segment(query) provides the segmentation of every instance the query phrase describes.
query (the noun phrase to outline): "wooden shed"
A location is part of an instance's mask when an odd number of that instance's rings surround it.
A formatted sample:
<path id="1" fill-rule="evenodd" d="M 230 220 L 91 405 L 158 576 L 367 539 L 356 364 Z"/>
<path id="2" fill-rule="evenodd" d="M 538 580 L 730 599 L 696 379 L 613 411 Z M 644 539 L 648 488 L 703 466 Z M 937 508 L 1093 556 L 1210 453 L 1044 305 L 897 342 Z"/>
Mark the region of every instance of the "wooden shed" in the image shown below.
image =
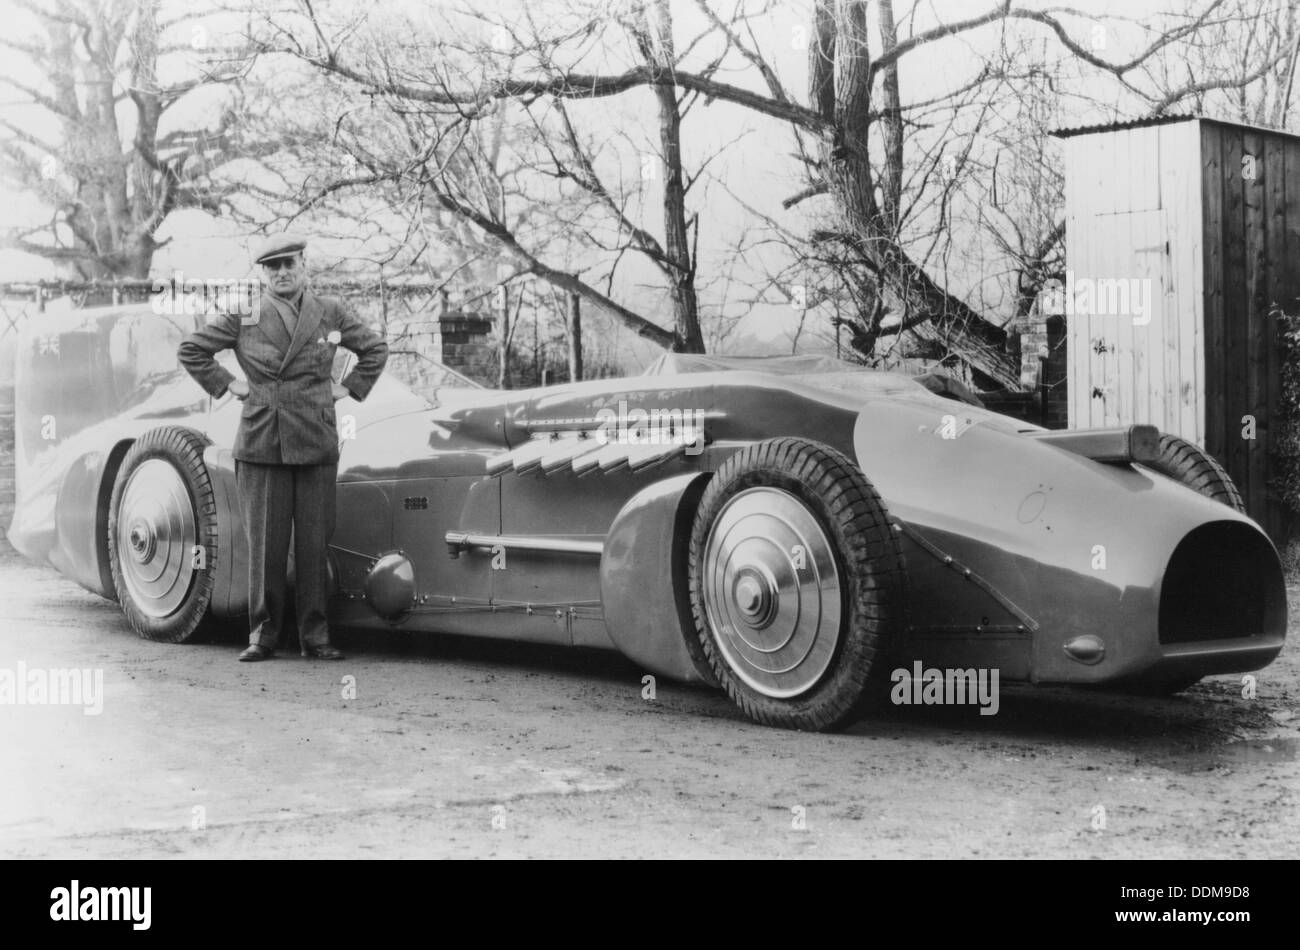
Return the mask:
<path id="1" fill-rule="evenodd" d="M 1249 513 L 1281 543 L 1290 519 L 1268 487 L 1274 473 L 1269 434 L 1280 426 L 1280 353 L 1277 312 L 1295 314 L 1300 306 L 1300 137 L 1284 132 L 1199 117 L 1170 117 L 1129 123 L 1062 130 L 1064 153 L 1067 276 L 1055 303 L 1064 311 L 1068 351 L 1069 423 L 1072 428 L 1148 423 L 1199 444 L 1223 463 L 1245 496 Z"/>

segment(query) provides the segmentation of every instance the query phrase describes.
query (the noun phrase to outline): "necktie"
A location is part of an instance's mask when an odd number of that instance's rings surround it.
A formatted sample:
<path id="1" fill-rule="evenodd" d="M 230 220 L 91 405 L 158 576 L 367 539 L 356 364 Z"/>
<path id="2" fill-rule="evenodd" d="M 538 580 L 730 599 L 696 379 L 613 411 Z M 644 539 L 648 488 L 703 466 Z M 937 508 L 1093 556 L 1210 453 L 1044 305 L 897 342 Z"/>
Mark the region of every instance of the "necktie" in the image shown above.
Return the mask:
<path id="1" fill-rule="evenodd" d="M 290 338 L 294 335 L 299 315 L 299 304 L 301 300 L 301 296 L 291 300 L 276 296 L 274 300 L 276 304 L 276 310 L 280 314 Z"/>

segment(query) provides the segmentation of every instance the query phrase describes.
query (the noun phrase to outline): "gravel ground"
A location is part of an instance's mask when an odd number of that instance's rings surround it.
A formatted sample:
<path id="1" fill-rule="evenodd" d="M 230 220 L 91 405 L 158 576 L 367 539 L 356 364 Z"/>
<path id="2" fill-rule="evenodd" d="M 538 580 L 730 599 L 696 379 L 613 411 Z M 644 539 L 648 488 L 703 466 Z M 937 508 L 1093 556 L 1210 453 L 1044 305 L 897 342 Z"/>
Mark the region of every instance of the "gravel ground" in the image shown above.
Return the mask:
<path id="1" fill-rule="evenodd" d="M 643 698 L 642 671 L 616 656 L 447 637 L 343 634 L 348 660 L 331 664 L 286 655 L 262 664 L 237 664 L 238 636 L 179 647 L 139 640 L 114 606 L 49 571 L 13 558 L 0 561 L 0 668 L 102 670 L 102 710 L 94 716 L 75 706 L 0 705 L 0 856 L 86 858 L 193 857 L 1178 857 L 1294 857 L 1300 843 L 1300 673 L 1294 625 L 1283 657 L 1257 675 L 1257 697 L 1243 698 L 1241 677 L 1214 677 L 1171 699 L 1146 699 L 1060 689 L 1004 687 L 999 714 L 981 718 L 974 708 L 898 707 L 835 736 L 786 732 L 751 724 L 720 692 L 659 682 L 653 699 Z M 1300 616 L 1300 585 L 1289 587 L 1292 617 Z"/>

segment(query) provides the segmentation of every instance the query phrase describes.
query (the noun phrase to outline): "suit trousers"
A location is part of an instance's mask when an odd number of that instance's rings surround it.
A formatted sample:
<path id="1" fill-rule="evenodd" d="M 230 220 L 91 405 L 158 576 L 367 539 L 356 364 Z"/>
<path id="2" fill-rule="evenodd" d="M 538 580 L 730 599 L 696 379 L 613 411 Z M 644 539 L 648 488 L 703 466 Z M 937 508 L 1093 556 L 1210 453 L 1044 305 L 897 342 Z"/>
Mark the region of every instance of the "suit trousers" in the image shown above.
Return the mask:
<path id="1" fill-rule="evenodd" d="M 236 480 L 249 543 L 250 644 L 277 649 L 284 626 L 288 584 L 287 563 L 292 538 L 294 555 L 295 607 L 301 649 L 329 644 L 326 607 L 328 593 L 327 544 L 334 530 L 337 463 L 306 465 L 263 464 L 236 460 Z"/>

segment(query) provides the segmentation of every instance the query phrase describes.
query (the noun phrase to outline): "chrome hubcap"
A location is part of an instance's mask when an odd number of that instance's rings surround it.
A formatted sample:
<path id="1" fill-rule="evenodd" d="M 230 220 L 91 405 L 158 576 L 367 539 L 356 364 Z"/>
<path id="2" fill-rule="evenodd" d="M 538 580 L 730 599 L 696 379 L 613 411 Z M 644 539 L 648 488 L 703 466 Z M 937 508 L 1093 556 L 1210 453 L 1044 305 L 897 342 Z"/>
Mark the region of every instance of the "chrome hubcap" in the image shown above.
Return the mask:
<path id="1" fill-rule="evenodd" d="M 132 472 L 121 495 L 116 543 L 120 571 L 136 608 L 148 617 L 161 618 L 171 615 L 184 603 L 194 577 L 193 549 L 199 543 L 193 505 L 180 475 L 171 464 L 160 459 L 147 459 Z"/>
<path id="2" fill-rule="evenodd" d="M 841 607 L 840 580 L 832 546 L 810 509 L 794 495 L 776 488 L 753 488 L 738 493 L 723 506 L 706 538 L 703 567 L 705 613 L 723 657 L 738 677 L 754 690 L 773 698 L 793 698 L 811 689 L 829 668 L 840 635 Z"/>

